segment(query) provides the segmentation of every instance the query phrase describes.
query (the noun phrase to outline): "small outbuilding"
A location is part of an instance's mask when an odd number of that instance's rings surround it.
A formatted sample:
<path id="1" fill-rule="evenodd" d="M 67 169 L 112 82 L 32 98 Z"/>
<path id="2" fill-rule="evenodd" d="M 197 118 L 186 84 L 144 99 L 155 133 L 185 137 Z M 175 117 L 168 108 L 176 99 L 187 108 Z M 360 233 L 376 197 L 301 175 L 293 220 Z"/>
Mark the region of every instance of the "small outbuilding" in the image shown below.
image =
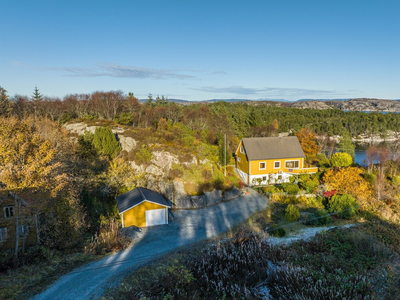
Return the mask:
<path id="1" fill-rule="evenodd" d="M 130 191 L 121 195 L 116 198 L 118 207 L 122 222 L 122 226 L 123 228 L 131 226 L 142 227 L 158 225 L 168 224 L 168 208 L 172 208 L 167 200 L 160 194 L 151 190 L 142 187 L 138 187 Z"/>

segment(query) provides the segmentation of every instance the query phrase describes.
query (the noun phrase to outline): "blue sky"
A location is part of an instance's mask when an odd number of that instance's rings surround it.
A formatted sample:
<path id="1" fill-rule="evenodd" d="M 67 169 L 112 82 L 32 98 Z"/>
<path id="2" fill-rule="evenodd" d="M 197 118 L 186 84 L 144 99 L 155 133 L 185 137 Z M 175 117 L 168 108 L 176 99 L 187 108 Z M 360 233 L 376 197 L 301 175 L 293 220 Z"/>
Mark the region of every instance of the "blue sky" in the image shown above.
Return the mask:
<path id="1" fill-rule="evenodd" d="M 296 100 L 303 98 L 339 98 L 370 97 L 390 99 L 399 99 L 400 73 L 400 1 L 337 0 L 237 1 L 166 1 L 80 1 L 0 0 L 0 85 L 11 94 L 31 95 L 36 84 L 43 95 L 62 97 L 70 93 L 88 93 L 99 90 L 120 90 L 134 93 L 137 97 L 145 98 L 148 93 L 182 99 L 193 100 L 238 98 L 243 99 L 262 99 L 266 98 Z"/>

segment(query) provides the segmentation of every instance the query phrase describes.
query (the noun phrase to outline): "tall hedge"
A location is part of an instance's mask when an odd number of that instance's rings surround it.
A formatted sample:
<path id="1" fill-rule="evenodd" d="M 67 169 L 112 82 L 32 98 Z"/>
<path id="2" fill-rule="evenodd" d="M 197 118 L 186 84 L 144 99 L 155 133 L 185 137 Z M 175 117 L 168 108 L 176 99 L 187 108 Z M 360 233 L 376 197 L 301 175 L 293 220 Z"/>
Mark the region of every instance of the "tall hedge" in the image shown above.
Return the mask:
<path id="1" fill-rule="evenodd" d="M 107 156 L 111 159 L 112 159 L 121 151 L 121 147 L 119 142 L 116 139 L 115 135 L 114 135 L 109 127 L 98 127 L 95 131 L 93 139 L 93 143 L 97 151 L 102 154 Z"/>

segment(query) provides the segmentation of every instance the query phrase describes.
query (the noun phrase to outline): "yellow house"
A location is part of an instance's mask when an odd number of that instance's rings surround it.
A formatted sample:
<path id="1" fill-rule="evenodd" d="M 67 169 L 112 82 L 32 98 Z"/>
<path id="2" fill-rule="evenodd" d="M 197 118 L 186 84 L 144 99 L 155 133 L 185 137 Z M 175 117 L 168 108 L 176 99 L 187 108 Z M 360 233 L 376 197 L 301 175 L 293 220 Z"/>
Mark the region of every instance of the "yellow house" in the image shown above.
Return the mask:
<path id="1" fill-rule="evenodd" d="M 304 161 L 305 156 L 301 146 L 296 136 L 288 137 L 269 137 L 243 138 L 240 142 L 235 154 L 236 164 L 236 169 L 242 180 L 249 186 L 256 185 L 264 185 L 288 182 L 290 176 L 307 173 L 314 173 L 318 172 L 318 167 L 306 167 Z"/>
<path id="2" fill-rule="evenodd" d="M 122 226 L 123 228 L 131 226 L 142 227 L 166 224 L 168 224 L 168 210 L 171 206 L 161 194 L 145 188 L 139 187 L 121 195 L 116 198 L 118 207 L 122 222 Z"/>

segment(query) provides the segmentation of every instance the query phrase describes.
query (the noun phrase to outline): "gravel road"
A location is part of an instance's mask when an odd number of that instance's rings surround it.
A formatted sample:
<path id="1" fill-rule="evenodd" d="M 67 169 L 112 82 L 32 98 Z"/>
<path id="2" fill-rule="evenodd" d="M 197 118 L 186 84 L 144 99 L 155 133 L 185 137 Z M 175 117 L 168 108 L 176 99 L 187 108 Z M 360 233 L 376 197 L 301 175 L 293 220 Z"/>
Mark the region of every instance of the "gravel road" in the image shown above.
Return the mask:
<path id="1" fill-rule="evenodd" d="M 213 206 L 195 210 L 185 210 L 173 211 L 174 219 L 169 226 L 157 226 L 144 229 L 143 234 L 130 248 L 109 256 L 99 261 L 88 264 L 63 276 L 42 293 L 33 298 L 37 300 L 48 299 L 99 299 L 105 289 L 116 284 L 125 276 L 137 268 L 178 247 L 186 245 L 215 236 L 244 221 L 254 213 L 263 209 L 267 206 L 269 200 L 249 188 L 250 194 L 235 199 L 229 202 L 224 202 Z"/>

